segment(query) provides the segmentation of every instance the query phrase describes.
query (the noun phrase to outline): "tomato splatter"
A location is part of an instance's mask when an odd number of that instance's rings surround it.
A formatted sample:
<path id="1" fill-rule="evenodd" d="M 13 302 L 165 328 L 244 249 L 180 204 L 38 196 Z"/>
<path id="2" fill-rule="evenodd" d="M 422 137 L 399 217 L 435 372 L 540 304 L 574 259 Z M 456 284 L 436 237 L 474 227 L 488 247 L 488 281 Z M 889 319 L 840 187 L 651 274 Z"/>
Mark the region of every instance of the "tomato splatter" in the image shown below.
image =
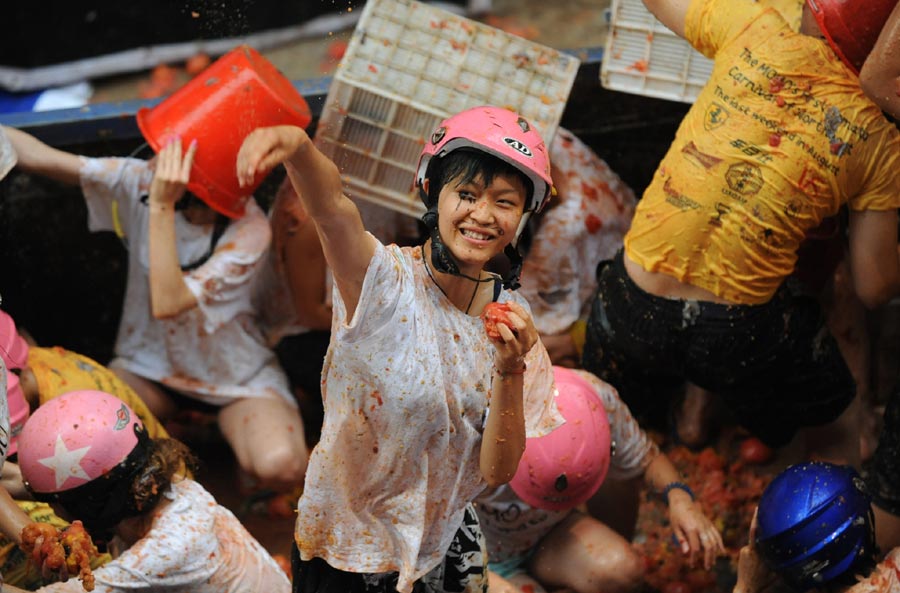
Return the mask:
<path id="1" fill-rule="evenodd" d="M 368 70 L 373 73 L 377 73 L 378 72 L 378 68 L 374 65 L 373 64 L 369 64 L 368 66 Z"/>
<path id="2" fill-rule="evenodd" d="M 585 219 L 585 225 L 587 229 L 590 234 L 594 234 L 600 230 L 603 226 L 603 222 L 600 218 L 593 214 L 589 214 Z"/>
<path id="3" fill-rule="evenodd" d="M 649 65 L 648 60 L 642 59 L 634 62 L 628 69 L 632 69 L 641 72 L 647 72 Z"/>
<path id="4" fill-rule="evenodd" d="M 774 76 L 770 81 L 770 92 L 775 93 L 779 92 L 784 89 L 785 83 L 785 79 L 781 76 Z"/>

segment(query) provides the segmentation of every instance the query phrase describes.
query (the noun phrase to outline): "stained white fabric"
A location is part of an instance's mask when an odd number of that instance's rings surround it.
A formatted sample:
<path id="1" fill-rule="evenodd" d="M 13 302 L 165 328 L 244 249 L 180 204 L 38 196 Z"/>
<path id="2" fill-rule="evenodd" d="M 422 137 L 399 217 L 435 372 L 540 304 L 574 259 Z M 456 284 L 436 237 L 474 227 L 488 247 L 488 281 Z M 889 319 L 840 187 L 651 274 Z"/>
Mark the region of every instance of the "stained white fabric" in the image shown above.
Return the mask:
<path id="1" fill-rule="evenodd" d="M 479 463 L 483 424 L 491 393 L 493 350 L 480 319 L 459 311 L 428 278 L 419 249 L 379 245 L 368 268 L 354 316 L 345 324 L 345 307 L 338 289 L 333 290 L 334 320 L 331 345 L 324 366 L 325 420 L 320 441 L 311 456 L 303 495 L 299 501 L 296 540 L 303 559 L 319 557 L 340 570 L 369 573 L 399 571 L 398 591 L 409 593 L 412 583 L 441 562 L 462 519 L 464 507 L 485 487 Z M 553 402 L 553 375 L 547 352 L 539 342 L 526 357 L 525 419 L 528 436 L 544 434 L 563 422 Z M 513 300 L 528 307 L 518 294 L 503 290 L 499 301 Z"/>
<path id="2" fill-rule="evenodd" d="M 172 318 L 156 320 L 151 313 L 149 281 L 149 208 L 143 196 L 148 195 L 153 173 L 147 162 L 135 159 L 115 158 L 92 159 L 82 158 L 81 183 L 88 209 L 89 228 L 94 231 L 114 231 L 122 238 L 128 250 L 128 272 L 125 299 L 115 348 L 116 364 L 140 376 L 157 381 L 186 394 L 214 405 L 223 405 L 240 398 L 259 397 L 280 397 L 292 405 L 296 405 L 288 387 L 287 379 L 262 334 L 251 298 L 252 287 L 269 248 L 271 232 L 266 216 L 252 199 L 248 202 L 245 216 L 231 223 L 219 240 L 211 257 L 201 266 L 185 274 L 186 284 L 197 299 L 198 305 Z M 212 227 L 191 224 L 179 213 L 175 215 L 178 258 L 182 266 L 195 262 L 207 253 L 211 245 Z"/>
<path id="3" fill-rule="evenodd" d="M 95 593 L 116 593 L 126 591 L 152 591 L 156 593 L 248 593 L 253 592 L 288 593 L 291 589 L 287 576 L 269 554 L 228 509 L 222 506 L 199 484 L 191 480 L 183 480 L 174 484 L 165 495 L 169 502 L 156 514 L 149 532 L 117 558 L 95 570 Z M 57 583 L 43 587 L 38 591 L 83 593 L 81 581 L 71 579 L 65 583 Z"/>

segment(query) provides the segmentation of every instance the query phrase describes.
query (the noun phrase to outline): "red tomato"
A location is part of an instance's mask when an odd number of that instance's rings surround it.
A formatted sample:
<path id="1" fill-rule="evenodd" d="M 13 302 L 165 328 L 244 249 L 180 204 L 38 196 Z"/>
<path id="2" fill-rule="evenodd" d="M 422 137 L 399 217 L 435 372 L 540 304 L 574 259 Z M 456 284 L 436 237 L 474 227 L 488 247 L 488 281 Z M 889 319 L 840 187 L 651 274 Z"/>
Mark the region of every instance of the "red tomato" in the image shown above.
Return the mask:
<path id="1" fill-rule="evenodd" d="M 758 439 L 753 436 L 744 440 L 740 445 L 739 455 L 742 460 L 748 464 L 764 464 L 770 461 L 774 455 L 774 451 Z"/>
<path id="2" fill-rule="evenodd" d="M 693 591 L 689 584 L 683 581 L 672 581 L 665 584 L 662 588 L 660 593 L 692 593 Z"/>
<path id="3" fill-rule="evenodd" d="M 286 495 L 281 494 L 273 496 L 268 502 L 267 507 L 267 514 L 273 518 L 289 518 L 294 516 L 294 508 L 292 503 Z"/>
<path id="4" fill-rule="evenodd" d="M 499 340 L 501 336 L 497 327 L 497 323 L 502 323 L 512 330 L 512 326 L 508 316 L 511 308 L 505 303 L 490 302 L 483 310 L 481 316 L 484 326 L 489 338 L 495 340 Z"/>
<path id="5" fill-rule="evenodd" d="M 194 76 L 206 69 L 211 64 L 211 58 L 204 53 L 198 53 L 188 59 L 185 64 L 185 70 L 189 75 Z"/>
<path id="6" fill-rule="evenodd" d="M 151 71 L 151 83 L 160 87 L 168 88 L 169 87 L 174 87 L 177 79 L 177 72 L 175 69 L 163 64 L 159 64 Z"/>

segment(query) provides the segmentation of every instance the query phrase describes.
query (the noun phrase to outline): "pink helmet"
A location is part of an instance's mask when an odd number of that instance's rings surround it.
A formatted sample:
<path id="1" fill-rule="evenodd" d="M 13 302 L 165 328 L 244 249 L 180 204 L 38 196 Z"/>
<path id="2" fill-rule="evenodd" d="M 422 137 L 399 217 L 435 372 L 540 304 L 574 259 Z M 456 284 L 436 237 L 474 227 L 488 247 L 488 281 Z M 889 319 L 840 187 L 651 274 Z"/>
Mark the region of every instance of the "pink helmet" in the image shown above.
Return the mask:
<path id="1" fill-rule="evenodd" d="M 417 187 L 422 187 L 432 157 L 441 157 L 459 148 L 476 148 L 497 157 L 519 170 L 531 181 L 534 189 L 526 204 L 525 212 L 539 212 L 549 199 L 552 189 L 549 155 L 544 142 L 537 130 L 533 128 L 525 118 L 510 110 L 492 106 L 482 106 L 465 110 L 442 121 L 425 146 L 419 159 L 416 178 Z"/>
<path id="2" fill-rule="evenodd" d="M 18 334 L 15 322 L 10 315 L 0 309 L 0 354 L 9 369 L 20 369 L 26 367 L 29 348 L 27 342 Z"/>
<path id="3" fill-rule="evenodd" d="M 30 414 L 30 409 L 20 384 L 19 377 L 10 371 L 7 375 L 7 394 L 10 429 L 10 442 L 8 450 L 9 455 L 16 454 L 18 447 L 18 438 Z"/>
<path id="4" fill-rule="evenodd" d="M 531 506 L 548 510 L 568 510 L 584 502 L 596 492 L 605 478 L 609 467 L 611 452 L 611 438 L 607 415 L 602 401 L 590 383 L 575 372 L 554 365 L 554 376 L 557 390 L 556 403 L 566 422 L 546 436 L 526 439 L 526 448 L 510 486 L 519 497 Z"/>
<path id="5" fill-rule="evenodd" d="M 136 428 L 143 429 L 142 423 L 134 412 L 120 399 L 100 391 L 84 390 L 66 393 L 45 403 L 33 413 L 19 436 L 19 462 L 23 477 L 29 488 L 36 494 L 59 493 L 74 489 L 107 474 L 128 458 L 138 444 Z"/>
<path id="6" fill-rule="evenodd" d="M 897 5 L 897 0 L 806 0 L 829 44 L 847 66 L 858 74 L 864 62 L 874 45 L 892 10 Z"/>

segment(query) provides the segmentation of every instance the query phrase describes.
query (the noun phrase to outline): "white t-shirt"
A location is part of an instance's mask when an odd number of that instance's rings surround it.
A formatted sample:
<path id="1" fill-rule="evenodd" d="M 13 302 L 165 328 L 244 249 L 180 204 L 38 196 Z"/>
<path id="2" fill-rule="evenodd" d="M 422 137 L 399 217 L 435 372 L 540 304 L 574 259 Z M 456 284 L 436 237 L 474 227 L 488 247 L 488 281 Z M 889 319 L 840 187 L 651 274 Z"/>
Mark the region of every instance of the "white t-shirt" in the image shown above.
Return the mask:
<path id="1" fill-rule="evenodd" d="M 900 546 L 892 550 L 887 554 L 882 562 L 878 564 L 871 575 L 848 589 L 846 593 L 897 593 L 900 589 Z"/>
<path id="2" fill-rule="evenodd" d="M 524 262 L 519 292 L 531 304 L 536 328 L 542 334 L 553 335 L 565 332 L 577 319 L 588 317 L 591 300 L 597 288 L 596 267 L 600 261 L 611 258 L 622 245 L 624 236 L 630 226 L 636 202 L 635 194 L 593 151 L 570 132 L 560 128 L 553 140 L 550 151 L 554 181 L 558 195 L 543 215 L 529 252 Z"/>
<path id="3" fill-rule="evenodd" d="M 108 593 L 139 590 L 172 593 L 178 592 L 191 593 L 288 593 L 291 589 L 289 579 L 269 554 L 227 508 L 221 506 L 199 483 L 187 479 L 174 483 L 165 496 L 171 501 L 157 513 L 148 533 L 118 557 L 94 571 L 96 593 Z M 40 588 L 41 592 L 60 592 L 83 593 L 81 582 L 74 578 L 64 583 L 56 583 Z"/>
<path id="4" fill-rule="evenodd" d="M 503 562 L 509 559 L 526 555 L 556 525 L 568 516 L 571 510 L 559 511 L 548 511 L 532 507 L 520 499 L 507 484 L 491 491 L 486 491 L 476 499 L 476 508 L 487 545 L 490 562 Z M 587 371 L 575 370 L 581 377 L 589 382 L 606 410 L 610 426 L 613 454 L 611 458 L 607 479 L 626 480 L 643 474 L 648 466 L 660 453 L 657 446 L 640 427 L 614 388 Z"/>
<path id="5" fill-rule="evenodd" d="M 122 158 L 82 159 L 81 183 L 88 209 L 89 227 L 92 231 L 113 230 L 123 239 L 129 254 L 126 294 L 115 349 L 118 363 L 129 371 L 214 405 L 223 405 L 242 397 L 280 397 L 292 405 L 296 405 L 287 384 L 287 379 L 262 334 L 251 298 L 252 286 L 269 248 L 271 233 L 267 218 L 253 200 L 248 201 L 245 217 L 231 222 L 220 238 L 211 257 L 199 267 L 184 274 L 186 284 L 197 299 L 197 306 L 169 319 L 155 319 L 151 312 L 149 282 L 149 208 L 142 196 L 148 195 L 153 173 L 146 161 Z M 209 251 L 213 235 L 212 226 L 191 225 L 178 211 L 175 218 L 178 256 L 182 266 L 199 260 Z"/>
<path id="6" fill-rule="evenodd" d="M 321 558 L 339 570 L 367 573 L 399 572 L 398 591 L 409 593 L 413 583 L 441 562 L 462 519 L 464 507 L 485 487 L 478 462 L 484 421 L 491 390 L 494 352 L 480 319 L 462 313 L 446 298 L 427 275 L 419 248 L 378 245 L 365 277 L 355 315 L 347 324 L 345 307 L 338 289 L 333 290 L 334 318 L 331 343 L 323 371 L 325 414 L 321 440 L 311 455 L 303 496 L 299 499 L 296 541 L 303 559 Z M 525 420 L 529 437 L 547 433 L 564 421 L 553 404 L 553 371 L 546 351 L 539 342 L 526 357 Z M 519 295 L 504 290 L 499 299 L 528 306 Z"/>

